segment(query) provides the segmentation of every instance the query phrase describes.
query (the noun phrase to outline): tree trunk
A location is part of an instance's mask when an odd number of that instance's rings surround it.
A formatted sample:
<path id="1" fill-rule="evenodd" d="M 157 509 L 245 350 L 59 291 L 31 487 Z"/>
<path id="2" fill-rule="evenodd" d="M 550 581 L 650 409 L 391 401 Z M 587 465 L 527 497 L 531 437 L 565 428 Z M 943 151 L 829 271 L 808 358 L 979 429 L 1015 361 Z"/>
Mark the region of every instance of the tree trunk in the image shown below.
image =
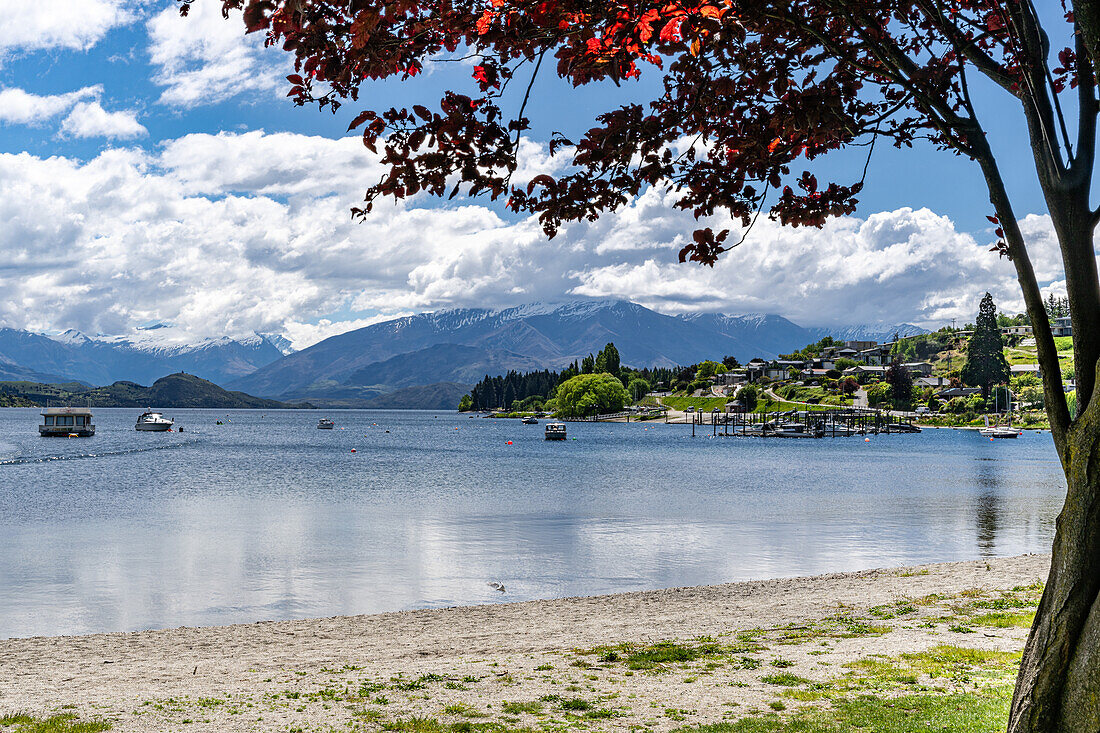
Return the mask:
<path id="1" fill-rule="evenodd" d="M 1057 521 L 1051 569 L 1024 652 L 1011 709 L 1009 733 L 1079 733 L 1100 731 L 1100 408 L 1095 394 L 1088 408 L 1067 432 L 1061 457 L 1068 482 L 1067 501 Z"/>

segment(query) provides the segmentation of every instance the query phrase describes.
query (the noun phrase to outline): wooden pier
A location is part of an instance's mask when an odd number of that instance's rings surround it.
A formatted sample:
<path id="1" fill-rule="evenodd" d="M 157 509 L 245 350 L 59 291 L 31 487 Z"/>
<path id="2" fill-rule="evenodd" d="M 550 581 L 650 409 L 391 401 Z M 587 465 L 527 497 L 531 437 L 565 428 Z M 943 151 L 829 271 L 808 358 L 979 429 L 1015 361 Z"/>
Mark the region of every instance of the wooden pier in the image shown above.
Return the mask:
<path id="1" fill-rule="evenodd" d="M 879 410 L 840 408 L 835 410 L 807 411 L 790 410 L 761 413 L 690 413 L 693 436 L 697 427 L 710 427 L 714 436 L 776 438 L 806 438 L 851 437 L 897 433 L 919 433 L 921 429 L 913 425 L 911 418 L 901 418 Z"/>

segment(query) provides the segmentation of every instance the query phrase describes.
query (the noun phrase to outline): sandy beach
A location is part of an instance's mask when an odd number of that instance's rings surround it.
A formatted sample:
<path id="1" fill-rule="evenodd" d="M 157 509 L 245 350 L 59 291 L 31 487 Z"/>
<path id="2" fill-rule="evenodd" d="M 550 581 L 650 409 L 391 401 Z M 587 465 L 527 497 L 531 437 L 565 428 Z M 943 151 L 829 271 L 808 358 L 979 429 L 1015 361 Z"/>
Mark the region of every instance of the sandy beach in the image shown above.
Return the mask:
<path id="1" fill-rule="evenodd" d="M 442 721 L 493 721 L 514 726 L 547 727 L 559 723 L 594 729 L 624 729 L 634 726 L 663 730 L 815 704 L 814 684 L 835 686 L 860 674 L 859 659 L 912 661 L 914 684 L 929 682 L 935 670 L 917 666 L 913 654 L 948 646 L 1015 654 L 1022 646 L 1028 613 L 1049 566 L 1049 556 L 1028 556 L 582 598 L 243 625 L 0 641 L 0 715 L 18 711 L 42 716 L 61 711 L 110 722 L 114 731 L 215 731 L 374 730 L 416 717 Z M 1011 661 L 989 674 L 957 676 L 942 683 L 947 691 L 1011 678 Z M 1024 608 L 1023 618 L 1007 624 L 987 609 Z M 799 683 L 781 684 L 776 674 L 785 674 Z"/>

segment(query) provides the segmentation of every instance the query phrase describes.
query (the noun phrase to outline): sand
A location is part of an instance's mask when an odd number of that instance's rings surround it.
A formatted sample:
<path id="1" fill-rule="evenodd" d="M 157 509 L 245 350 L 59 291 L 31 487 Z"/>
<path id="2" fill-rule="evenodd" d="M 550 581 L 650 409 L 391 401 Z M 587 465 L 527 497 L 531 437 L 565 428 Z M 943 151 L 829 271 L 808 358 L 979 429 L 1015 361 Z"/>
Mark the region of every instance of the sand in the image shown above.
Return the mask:
<path id="1" fill-rule="evenodd" d="M 831 679 L 844 672 L 846 662 L 876 654 L 890 656 L 947 643 L 1007 651 L 1020 649 L 1026 628 L 995 628 L 956 633 L 959 598 L 996 597 L 999 592 L 1045 579 L 1050 556 L 1027 556 L 591 597 L 295 621 L 65 637 L 0 640 L 0 713 L 22 711 L 40 715 L 63 710 L 110 721 L 115 731 L 375 730 L 383 722 L 424 715 L 444 722 L 496 720 L 524 726 L 567 717 L 556 698 L 580 698 L 614 717 L 580 716 L 578 725 L 595 729 L 625 729 L 634 724 L 667 731 L 681 725 L 712 722 L 762 708 L 777 692 L 760 679 L 780 666 L 807 679 Z M 737 645 L 754 638 L 763 648 L 728 657 L 733 663 L 668 665 L 663 672 L 633 672 L 623 665 L 588 652 L 594 647 L 701 638 Z M 837 619 L 879 625 L 873 633 L 837 634 Z M 503 702 L 534 702 L 543 697 L 542 712 L 502 711 Z M 881 622 L 881 606 L 914 603 L 897 618 Z M 784 642 L 788 626 L 815 630 L 797 643 Z M 735 661 L 747 656 L 760 661 L 758 669 Z"/>

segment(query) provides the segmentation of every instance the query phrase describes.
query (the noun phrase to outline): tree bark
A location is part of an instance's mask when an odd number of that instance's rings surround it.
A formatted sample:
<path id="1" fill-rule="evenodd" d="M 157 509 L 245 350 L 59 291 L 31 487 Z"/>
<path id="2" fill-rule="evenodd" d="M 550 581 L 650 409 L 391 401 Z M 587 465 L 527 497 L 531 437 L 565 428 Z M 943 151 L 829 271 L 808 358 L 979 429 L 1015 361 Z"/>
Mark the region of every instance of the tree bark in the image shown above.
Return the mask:
<path id="1" fill-rule="evenodd" d="M 1067 501 L 1057 521 L 1052 566 L 1024 653 L 1011 708 L 1009 733 L 1070 733 L 1100 731 L 1100 558 L 1100 400 L 1094 399 L 1068 432 L 1061 455 L 1068 482 Z"/>

